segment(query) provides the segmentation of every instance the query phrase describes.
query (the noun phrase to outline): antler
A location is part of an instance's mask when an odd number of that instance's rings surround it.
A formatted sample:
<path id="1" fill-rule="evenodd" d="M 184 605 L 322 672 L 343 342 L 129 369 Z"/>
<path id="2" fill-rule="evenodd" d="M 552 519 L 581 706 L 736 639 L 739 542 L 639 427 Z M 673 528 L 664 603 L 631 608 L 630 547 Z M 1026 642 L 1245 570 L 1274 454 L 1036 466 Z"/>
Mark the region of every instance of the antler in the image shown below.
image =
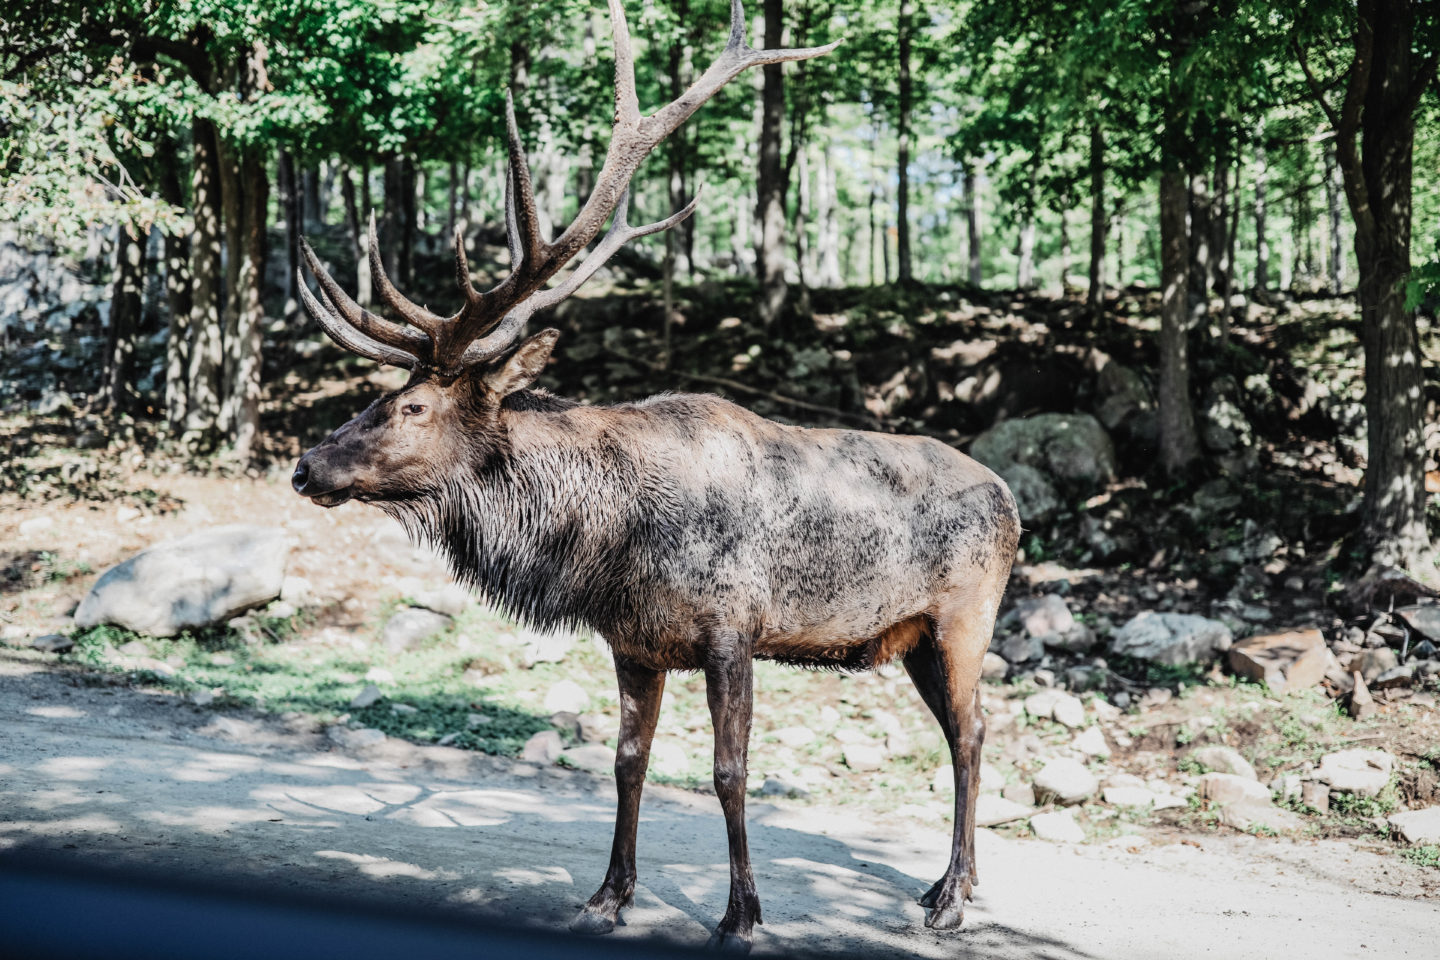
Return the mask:
<path id="1" fill-rule="evenodd" d="M 326 297 L 324 308 L 301 284 L 305 306 L 334 340 L 346 349 L 383 362 L 413 368 L 419 365 L 452 376 L 504 353 L 533 314 L 565 300 L 627 241 L 667 229 L 694 213 L 698 198 L 664 220 L 637 228 L 628 225 L 629 182 L 647 155 L 731 79 L 752 66 L 818 57 L 833 50 L 839 43 L 807 48 L 755 50 L 745 42 L 745 20 L 740 0 L 731 0 L 730 38 L 721 54 L 682 96 L 647 117 L 640 114 L 630 38 L 621 0 L 608 0 L 615 50 L 615 112 L 610 147 L 591 194 L 571 224 L 554 240 L 547 243 L 541 232 L 532 182 L 509 93 L 506 99 L 508 162 L 506 189 L 507 241 L 511 256 L 511 273 L 494 288 L 480 293 L 471 282 L 461 234 L 455 236 L 457 281 L 466 301 L 455 315 L 443 318 L 401 296 L 384 273 L 372 214 L 369 234 L 372 271 L 380 299 L 422 334 L 370 314 L 344 294 L 324 270 L 306 244 L 306 261 Z M 562 282 L 547 290 L 543 287 L 598 235 L 608 218 L 612 225 L 600 243 Z"/>

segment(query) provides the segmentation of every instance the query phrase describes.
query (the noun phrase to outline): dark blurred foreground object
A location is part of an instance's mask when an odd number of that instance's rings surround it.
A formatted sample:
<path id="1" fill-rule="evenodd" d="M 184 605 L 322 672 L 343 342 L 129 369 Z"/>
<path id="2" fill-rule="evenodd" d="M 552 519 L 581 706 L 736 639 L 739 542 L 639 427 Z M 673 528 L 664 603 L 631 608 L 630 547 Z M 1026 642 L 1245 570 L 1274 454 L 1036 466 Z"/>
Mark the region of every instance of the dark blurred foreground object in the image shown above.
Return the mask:
<path id="1" fill-rule="evenodd" d="M 643 960 L 692 956 L 683 948 L 632 941 L 605 941 L 465 919 L 439 912 L 389 910 L 375 905 L 307 897 L 293 892 L 254 891 L 167 874 L 129 870 L 100 870 L 50 856 L 0 856 L 0 956 L 7 960 L 189 960 L 310 959 L 338 957 L 354 960 L 413 958 L 428 960 L 572 960 L 576 957 Z"/>

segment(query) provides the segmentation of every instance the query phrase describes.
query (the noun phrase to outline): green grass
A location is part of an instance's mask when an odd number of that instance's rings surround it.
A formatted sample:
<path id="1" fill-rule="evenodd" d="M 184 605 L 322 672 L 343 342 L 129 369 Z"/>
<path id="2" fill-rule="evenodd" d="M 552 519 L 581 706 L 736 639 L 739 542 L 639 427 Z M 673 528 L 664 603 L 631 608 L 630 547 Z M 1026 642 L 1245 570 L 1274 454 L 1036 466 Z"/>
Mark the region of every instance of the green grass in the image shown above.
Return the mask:
<path id="1" fill-rule="evenodd" d="M 1431 844 L 1411 847 L 1401 851 L 1401 855 L 1407 860 L 1419 866 L 1440 869 L 1440 845 Z"/>

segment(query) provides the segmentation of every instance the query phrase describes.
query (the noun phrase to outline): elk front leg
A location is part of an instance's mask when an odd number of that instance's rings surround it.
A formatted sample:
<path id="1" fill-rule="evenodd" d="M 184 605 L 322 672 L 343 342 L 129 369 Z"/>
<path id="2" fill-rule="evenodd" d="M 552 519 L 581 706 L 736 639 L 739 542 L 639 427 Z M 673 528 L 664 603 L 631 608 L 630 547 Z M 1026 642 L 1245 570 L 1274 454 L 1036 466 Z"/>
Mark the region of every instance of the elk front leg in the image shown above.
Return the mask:
<path id="1" fill-rule="evenodd" d="M 617 812 L 610 864 L 602 884 L 569 927 L 574 933 L 603 934 L 613 931 L 620 910 L 631 902 L 636 881 L 635 853 L 640 801 L 665 681 L 664 672 L 643 668 L 617 656 L 616 667 L 621 708 L 621 720 L 615 766 L 618 797 Z"/>
<path id="2" fill-rule="evenodd" d="M 727 910 L 710 939 L 707 947 L 727 952 L 747 953 L 751 945 L 753 924 L 763 922 L 749 856 L 745 819 L 745 800 L 748 742 L 751 727 L 753 703 L 753 667 L 751 646 L 736 634 L 717 638 L 705 669 L 708 702 L 715 734 L 714 767 L 714 784 L 726 821 L 730 870 L 730 888 Z"/>

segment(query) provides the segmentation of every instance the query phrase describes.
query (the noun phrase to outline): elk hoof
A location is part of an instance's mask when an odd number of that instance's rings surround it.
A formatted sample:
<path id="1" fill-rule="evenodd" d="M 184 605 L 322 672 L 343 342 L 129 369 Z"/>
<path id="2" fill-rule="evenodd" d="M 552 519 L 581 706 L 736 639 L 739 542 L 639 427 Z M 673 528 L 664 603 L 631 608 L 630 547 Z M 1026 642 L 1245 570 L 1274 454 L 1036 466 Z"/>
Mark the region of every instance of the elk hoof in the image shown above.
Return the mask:
<path id="1" fill-rule="evenodd" d="M 616 924 L 614 919 L 585 909 L 570 923 L 569 928 L 571 932 L 584 935 L 601 935 L 611 933 L 614 929 Z"/>
<path id="2" fill-rule="evenodd" d="M 741 956 L 748 955 L 751 949 L 752 943 L 751 937 L 735 931 L 727 932 L 717 929 L 711 936 L 706 946 L 707 950 L 726 955 Z"/>
<path id="3" fill-rule="evenodd" d="M 937 930 L 945 930 L 959 927 L 963 923 L 965 901 L 970 899 L 970 883 L 961 883 L 953 877 L 944 877 L 920 901 L 930 911 L 924 924 L 929 928 Z"/>

